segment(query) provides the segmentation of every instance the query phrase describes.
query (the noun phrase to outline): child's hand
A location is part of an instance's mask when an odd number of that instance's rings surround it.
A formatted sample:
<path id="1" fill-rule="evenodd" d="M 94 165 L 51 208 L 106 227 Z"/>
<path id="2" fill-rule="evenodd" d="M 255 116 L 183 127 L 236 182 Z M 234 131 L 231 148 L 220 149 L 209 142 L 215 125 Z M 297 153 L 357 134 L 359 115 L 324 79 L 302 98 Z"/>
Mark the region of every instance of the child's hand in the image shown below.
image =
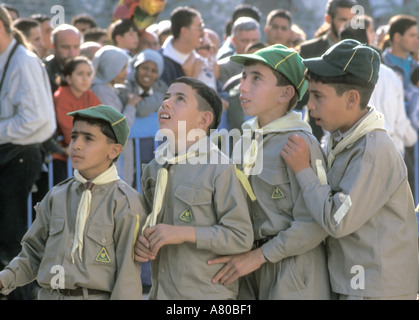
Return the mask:
<path id="1" fill-rule="evenodd" d="M 223 285 L 228 285 L 232 283 L 238 279 L 238 278 L 248 274 L 260 268 L 260 266 L 266 262 L 266 260 L 260 248 L 253 250 L 245 253 L 232 256 L 224 256 L 209 260 L 208 263 L 209 265 L 218 264 L 225 264 L 223 268 L 216 274 L 212 280 L 213 284 L 219 283 Z"/>
<path id="2" fill-rule="evenodd" d="M 142 235 L 140 235 L 137 240 L 134 247 L 134 257 L 136 261 L 141 262 L 146 262 L 150 260 L 154 260 L 156 258 L 153 254 L 150 248 L 150 245 L 147 239 Z"/>
<path id="3" fill-rule="evenodd" d="M 310 167 L 309 148 L 307 144 L 304 139 L 296 134 L 295 134 L 290 137 L 280 153 L 282 157 L 294 173 L 297 173 L 309 167 Z"/>
<path id="4" fill-rule="evenodd" d="M 166 224 L 157 224 L 157 225 L 150 227 L 145 230 L 143 234 L 146 238 L 150 244 L 150 248 L 154 256 L 156 256 L 160 248 L 165 245 L 172 244 L 180 244 L 186 242 L 196 242 L 196 238 L 195 229 L 192 227 L 175 226 Z"/>

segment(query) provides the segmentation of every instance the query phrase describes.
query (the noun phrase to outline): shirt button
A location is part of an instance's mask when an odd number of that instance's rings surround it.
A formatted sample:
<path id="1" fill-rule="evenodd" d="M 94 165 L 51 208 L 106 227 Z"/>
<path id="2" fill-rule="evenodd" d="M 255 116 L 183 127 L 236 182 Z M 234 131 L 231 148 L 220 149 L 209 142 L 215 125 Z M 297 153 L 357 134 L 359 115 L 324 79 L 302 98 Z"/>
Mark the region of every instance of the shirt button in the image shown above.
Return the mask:
<path id="1" fill-rule="evenodd" d="M 106 243 L 106 239 L 104 238 L 101 240 L 102 244 L 105 244 Z"/>

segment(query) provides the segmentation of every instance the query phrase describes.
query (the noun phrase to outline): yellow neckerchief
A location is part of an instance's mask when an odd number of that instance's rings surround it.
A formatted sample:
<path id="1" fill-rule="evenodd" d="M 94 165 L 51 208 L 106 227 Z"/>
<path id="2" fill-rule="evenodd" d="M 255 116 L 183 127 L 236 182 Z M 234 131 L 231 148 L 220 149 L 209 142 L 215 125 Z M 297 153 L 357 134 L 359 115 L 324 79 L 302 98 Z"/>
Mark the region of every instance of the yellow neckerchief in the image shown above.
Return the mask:
<path id="1" fill-rule="evenodd" d="M 333 140 L 336 135 L 336 133 L 330 135 L 327 147 L 328 171 L 330 169 L 336 156 L 345 149 L 345 148 L 354 143 L 368 133 L 375 130 L 386 130 L 384 126 L 384 115 L 374 109 L 371 106 L 369 111 L 366 115 L 356 127 L 352 129 L 350 133 L 348 134 L 333 147 Z"/>
<path id="2" fill-rule="evenodd" d="M 77 249 L 79 249 L 79 256 L 81 261 L 82 259 L 83 240 L 85 225 L 90 212 L 90 208 L 92 196 L 91 191 L 94 185 L 103 185 L 120 179 L 117 172 L 116 166 L 113 163 L 108 169 L 98 176 L 91 181 L 86 180 L 79 172 L 78 170 L 74 170 L 74 176 L 77 181 L 85 185 L 85 189 L 82 194 L 78 207 L 76 220 L 75 231 L 73 246 L 71 252 L 72 261 L 74 264 L 74 255 Z"/>
<path id="3" fill-rule="evenodd" d="M 187 163 L 186 160 L 195 157 L 205 156 L 213 150 L 219 149 L 216 145 L 205 136 L 197 141 L 196 143 L 189 147 L 187 152 L 176 156 L 173 152 L 169 141 L 167 141 L 158 147 L 155 153 L 155 157 L 157 162 L 164 165 L 158 170 L 152 211 L 148 216 L 142 230 L 143 232 L 148 227 L 154 226 L 156 223 L 159 212 L 160 213 L 167 185 L 168 175 L 167 165 L 176 164 Z M 209 142 L 209 148 L 207 147 Z"/>
<path id="4" fill-rule="evenodd" d="M 260 133 L 263 135 L 273 133 L 295 131 L 306 131 L 311 133 L 311 128 L 309 124 L 302 120 L 302 113 L 291 111 L 285 115 L 275 120 L 260 128 L 258 120 L 258 116 L 247 121 L 242 125 L 243 131 L 249 130 L 253 133 Z M 252 133 L 252 138 L 250 142 L 250 147 L 243 152 L 243 172 L 236 168 L 236 173 L 238 177 L 249 196 L 252 201 L 256 200 L 254 193 L 248 180 L 251 170 L 255 165 L 260 146 L 258 141 Z M 234 163 L 240 163 L 241 161 L 234 161 Z M 245 135 L 243 135 L 242 139 L 245 139 Z"/>

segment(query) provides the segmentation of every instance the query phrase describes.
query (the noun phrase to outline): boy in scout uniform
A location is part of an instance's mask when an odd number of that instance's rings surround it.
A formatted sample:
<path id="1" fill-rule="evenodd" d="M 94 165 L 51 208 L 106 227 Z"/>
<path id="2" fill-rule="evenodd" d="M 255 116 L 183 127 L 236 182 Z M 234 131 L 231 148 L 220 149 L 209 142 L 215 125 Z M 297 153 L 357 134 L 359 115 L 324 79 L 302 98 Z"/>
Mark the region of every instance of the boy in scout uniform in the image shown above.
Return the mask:
<path id="1" fill-rule="evenodd" d="M 254 227 L 254 245 L 251 251 L 232 257 L 222 257 L 212 260 L 209 264 L 227 263 L 213 279 L 214 283 L 228 284 L 240 276 L 244 276 L 241 283 L 239 299 L 330 299 L 330 284 L 327 271 L 326 254 L 323 242 L 327 234 L 310 216 L 294 173 L 287 166 L 279 153 L 291 135 L 296 134 L 309 144 L 312 169 L 320 175 L 324 172 L 324 155 L 308 124 L 302 120 L 302 114 L 292 110 L 305 93 L 307 84 L 304 78 L 305 68 L 297 52 L 282 45 L 273 45 L 250 54 L 232 56 L 231 60 L 244 65 L 241 84 L 239 89 L 241 105 L 247 115 L 254 117 L 243 124 L 243 136 L 241 141 L 235 145 L 233 156 L 246 177 L 240 180 L 247 186 L 250 202 L 250 210 Z M 254 136 L 250 143 L 250 148 L 246 148 L 245 140 L 250 136 Z M 243 141 L 244 153 L 239 152 Z"/>
<path id="2" fill-rule="evenodd" d="M 245 194 L 238 179 L 230 159 L 220 152 L 208 136 L 210 129 L 216 129 L 219 124 L 222 111 L 222 102 L 217 93 L 201 81 L 186 77 L 181 77 L 172 82 L 158 112 L 160 132 L 167 136 L 168 140 L 157 149 L 155 159 L 145 168 L 142 178 L 142 187 L 146 209 L 150 214 L 147 219 L 143 233 L 137 242 L 135 251 L 137 260 L 143 262 L 151 260 L 152 284 L 150 299 L 237 299 L 238 281 L 234 282 L 229 285 L 214 284 L 210 281 L 219 268 L 206 262 L 219 255 L 233 254 L 249 251 L 253 242 L 252 227 Z"/>
<path id="3" fill-rule="evenodd" d="M 418 257 L 416 220 L 414 204 L 407 178 L 406 166 L 394 143 L 384 128 L 384 118 L 368 102 L 378 78 L 380 63 L 380 57 L 376 51 L 354 40 L 344 40 L 330 48 L 322 57 L 303 60 L 308 69 L 307 73 L 309 96 L 308 108 L 318 124 L 331 133 L 327 147 L 328 170 L 326 184 L 320 180 L 309 166 L 306 143 L 296 136 L 291 136 L 281 155 L 296 174 L 297 180 L 303 191 L 302 195 L 312 218 L 331 236 L 327 238 L 329 271 L 333 291 L 339 294 L 340 299 L 415 299 L 418 291 Z"/>
<path id="4" fill-rule="evenodd" d="M 140 265 L 134 261 L 133 245 L 145 217 L 138 193 L 119 178 L 114 163 L 125 146 L 129 133 L 129 129 L 125 117 L 110 106 L 100 105 L 68 114 L 74 118 L 70 147 L 70 156 L 74 170 L 74 178 L 67 179 L 50 190 L 38 207 L 36 219 L 22 240 L 22 250 L 0 274 L 0 289 L 2 294 L 7 294 L 17 287 L 24 285 L 36 279 L 41 287 L 38 299 L 142 299 L 142 287 L 140 275 Z"/>

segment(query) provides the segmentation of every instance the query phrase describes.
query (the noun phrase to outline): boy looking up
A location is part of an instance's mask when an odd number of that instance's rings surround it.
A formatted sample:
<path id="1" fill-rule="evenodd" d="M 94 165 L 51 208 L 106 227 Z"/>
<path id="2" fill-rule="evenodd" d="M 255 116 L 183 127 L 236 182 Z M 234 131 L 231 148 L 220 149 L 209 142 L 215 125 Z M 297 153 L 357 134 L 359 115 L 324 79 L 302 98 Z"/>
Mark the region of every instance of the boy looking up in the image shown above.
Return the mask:
<path id="1" fill-rule="evenodd" d="M 327 234 L 321 228 L 310 216 L 294 174 L 279 155 L 280 151 L 291 135 L 296 134 L 310 146 L 311 166 L 314 171 L 324 172 L 324 155 L 308 124 L 302 120 L 302 115 L 292 110 L 305 93 L 307 84 L 304 78 L 305 68 L 300 57 L 296 51 L 279 44 L 259 50 L 252 54 L 235 55 L 230 58 L 234 61 L 244 65 L 241 84 L 239 89 L 241 105 L 246 115 L 254 117 L 243 124 L 243 131 L 250 130 L 255 136 L 251 144 L 252 148 L 244 152 L 242 168 L 249 180 L 252 189 L 250 193 L 250 211 L 253 223 L 255 241 L 252 250 L 235 256 L 222 257 L 209 261 L 210 265 L 221 263 L 227 263 L 214 278 L 213 283 L 229 284 L 240 276 L 244 276 L 239 293 L 239 299 L 330 299 L 330 287 L 327 269 L 325 248 L 323 242 Z M 241 155 L 236 153 L 241 142 L 239 141 L 232 153 L 234 158 Z M 261 132 L 263 136 L 258 139 L 255 135 Z M 256 159 L 253 166 L 248 159 Z"/>
<path id="2" fill-rule="evenodd" d="M 98 106 L 69 113 L 74 119 L 69 148 L 71 161 L 74 168 L 74 176 L 53 187 L 38 206 L 36 219 L 22 240 L 22 250 L 0 274 L 0 287 L 2 294 L 7 294 L 16 288 L 37 279 L 40 286 L 39 299 L 142 299 L 142 288 L 139 264 L 134 261 L 133 246 L 144 217 L 142 204 L 138 193 L 119 178 L 114 163 L 120 154 L 128 138 L 129 130 L 125 116 L 108 105 Z"/>
<path id="3" fill-rule="evenodd" d="M 327 147 L 328 168 L 326 184 L 321 182 L 309 166 L 309 156 L 306 143 L 296 136 L 291 137 L 280 154 L 294 172 L 303 192 L 302 196 L 313 219 L 331 236 L 327 238 L 329 271 L 333 291 L 339 294 L 340 299 L 415 299 L 418 291 L 418 264 L 417 229 L 414 203 L 407 179 L 406 166 L 394 143 L 384 128 L 384 117 L 368 104 L 378 78 L 381 59 L 375 50 L 350 39 L 339 42 L 329 49 L 323 56 L 306 60 L 309 97 L 307 106 L 316 122 L 331 133 Z"/>
<path id="4" fill-rule="evenodd" d="M 160 131 L 165 132 L 169 139 L 156 150 L 156 158 L 146 166 L 142 178 L 142 186 L 147 212 L 151 212 L 147 219 L 143 232 L 136 244 L 136 259 L 142 263 L 151 259 L 152 285 L 149 299 L 237 299 L 238 281 L 225 286 L 210 281 L 219 268 L 217 265 L 208 265 L 207 261 L 219 255 L 233 254 L 249 251 L 253 242 L 252 227 L 244 192 L 236 175 L 234 167 L 212 142 L 208 135 L 210 130 L 218 128 L 222 111 L 222 102 L 216 91 L 197 79 L 182 77 L 171 83 L 158 112 Z"/>

